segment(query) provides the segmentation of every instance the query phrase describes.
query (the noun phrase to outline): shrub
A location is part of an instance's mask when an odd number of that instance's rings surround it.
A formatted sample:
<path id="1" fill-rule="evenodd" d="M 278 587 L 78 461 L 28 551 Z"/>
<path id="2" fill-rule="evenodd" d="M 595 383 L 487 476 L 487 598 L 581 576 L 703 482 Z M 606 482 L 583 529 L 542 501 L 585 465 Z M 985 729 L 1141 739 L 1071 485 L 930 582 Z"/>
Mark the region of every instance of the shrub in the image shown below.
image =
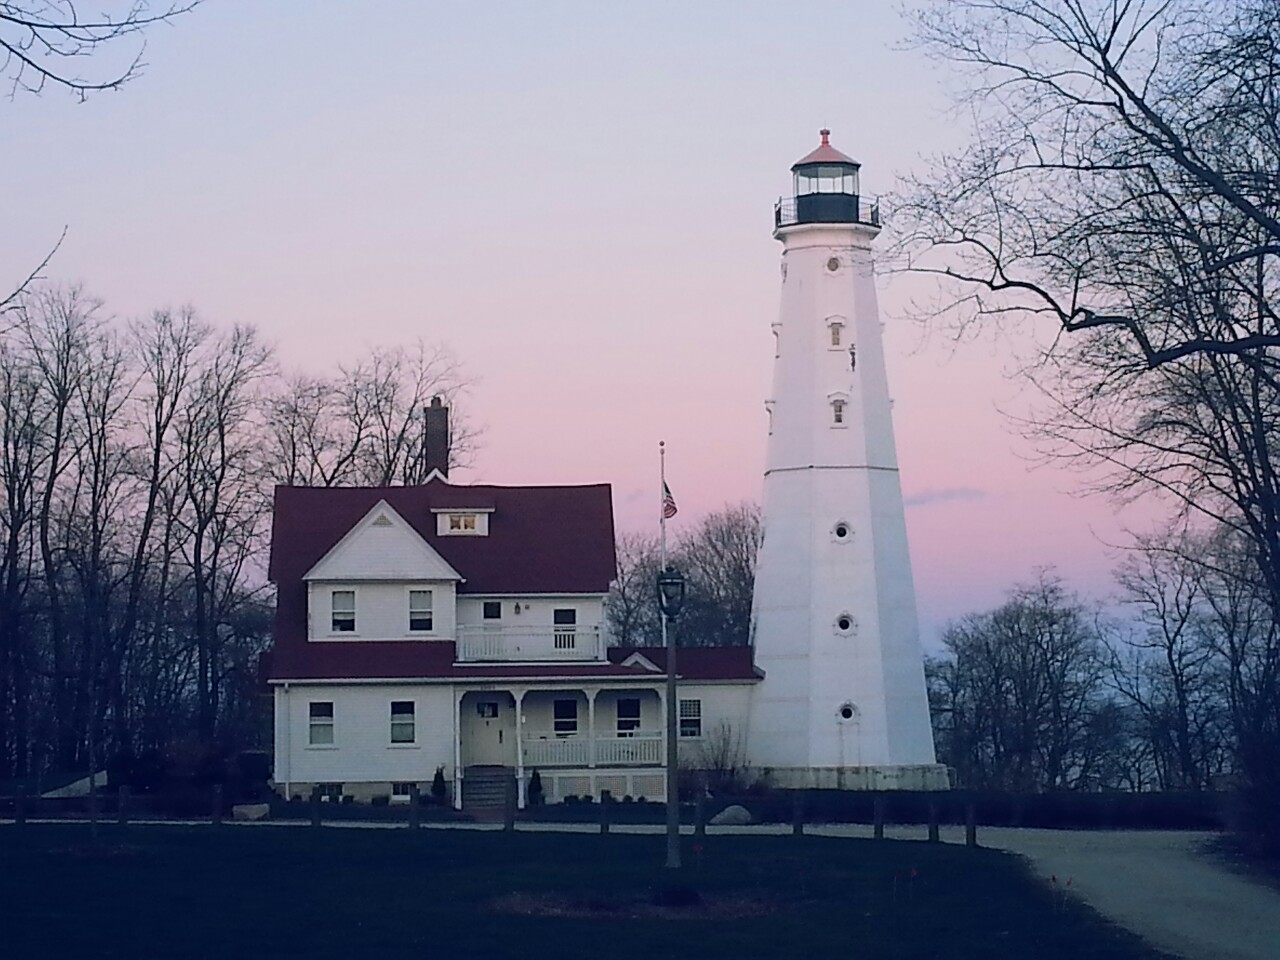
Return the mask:
<path id="1" fill-rule="evenodd" d="M 379 807 L 384 807 L 389 805 L 391 796 L 383 794 L 373 795 L 370 802 L 372 806 Z"/>
<path id="2" fill-rule="evenodd" d="M 430 793 L 435 802 L 444 805 L 447 800 L 448 789 L 444 774 L 444 769 L 442 765 L 436 768 L 431 784 Z"/>
<path id="3" fill-rule="evenodd" d="M 539 806 L 543 804 L 545 798 L 542 782 L 539 771 L 535 768 L 532 772 L 529 780 L 527 792 L 529 805 L 534 806 Z"/>

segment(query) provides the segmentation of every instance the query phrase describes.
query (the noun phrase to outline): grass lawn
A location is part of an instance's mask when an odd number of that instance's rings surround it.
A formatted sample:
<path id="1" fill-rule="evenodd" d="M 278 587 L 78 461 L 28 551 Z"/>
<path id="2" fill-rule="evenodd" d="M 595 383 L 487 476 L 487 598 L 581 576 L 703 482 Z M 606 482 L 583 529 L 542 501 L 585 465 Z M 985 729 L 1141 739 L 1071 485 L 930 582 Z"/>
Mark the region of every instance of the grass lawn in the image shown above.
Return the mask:
<path id="1" fill-rule="evenodd" d="M 660 836 L 483 832 L 184 826 L 103 827 L 97 848 L 83 824 L 0 826 L 0 957 L 182 958 L 391 957 L 514 958 L 525 960 L 794 957 L 1051 960 L 1153 960 L 1157 955 L 1075 902 L 1064 903 L 1013 858 L 995 851 L 923 843 L 778 836 L 707 838 L 696 855 L 685 840 L 691 866 L 682 879 L 704 894 L 706 908 L 662 913 L 648 906 L 652 891 L 664 882 Z"/>

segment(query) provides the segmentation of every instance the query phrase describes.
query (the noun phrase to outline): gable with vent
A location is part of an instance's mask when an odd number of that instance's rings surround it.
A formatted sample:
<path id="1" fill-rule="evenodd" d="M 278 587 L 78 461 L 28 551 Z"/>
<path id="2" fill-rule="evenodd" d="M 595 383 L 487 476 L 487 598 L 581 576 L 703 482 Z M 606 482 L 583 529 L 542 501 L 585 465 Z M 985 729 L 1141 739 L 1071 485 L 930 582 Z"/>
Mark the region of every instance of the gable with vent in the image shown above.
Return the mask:
<path id="1" fill-rule="evenodd" d="M 385 501 L 381 500 L 317 563 L 303 576 L 306 581 L 356 581 L 379 580 L 419 581 L 460 581 L 462 577 L 406 520 Z"/>

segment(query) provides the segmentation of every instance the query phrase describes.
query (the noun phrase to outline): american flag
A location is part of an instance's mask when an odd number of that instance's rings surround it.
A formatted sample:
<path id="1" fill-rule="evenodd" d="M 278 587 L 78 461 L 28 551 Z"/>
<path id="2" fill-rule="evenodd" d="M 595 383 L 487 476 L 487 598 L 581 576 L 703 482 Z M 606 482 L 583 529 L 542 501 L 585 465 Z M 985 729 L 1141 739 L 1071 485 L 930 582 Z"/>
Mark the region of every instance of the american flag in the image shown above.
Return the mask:
<path id="1" fill-rule="evenodd" d="M 662 510 L 662 515 L 664 519 L 670 519 L 676 515 L 678 510 L 675 500 L 668 486 L 664 480 L 663 485 Z"/>

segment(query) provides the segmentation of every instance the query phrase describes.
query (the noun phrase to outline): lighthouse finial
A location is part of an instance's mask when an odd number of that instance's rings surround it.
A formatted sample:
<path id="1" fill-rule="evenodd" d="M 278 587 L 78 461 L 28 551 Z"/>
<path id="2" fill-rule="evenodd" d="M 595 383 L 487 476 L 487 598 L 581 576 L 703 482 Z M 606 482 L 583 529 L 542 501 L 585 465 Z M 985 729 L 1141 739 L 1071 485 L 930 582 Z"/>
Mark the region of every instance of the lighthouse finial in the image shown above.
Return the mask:
<path id="1" fill-rule="evenodd" d="M 821 143 L 822 146 L 829 146 L 829 138 L 830 130 L 826 128 L 820 129 Z"/>

